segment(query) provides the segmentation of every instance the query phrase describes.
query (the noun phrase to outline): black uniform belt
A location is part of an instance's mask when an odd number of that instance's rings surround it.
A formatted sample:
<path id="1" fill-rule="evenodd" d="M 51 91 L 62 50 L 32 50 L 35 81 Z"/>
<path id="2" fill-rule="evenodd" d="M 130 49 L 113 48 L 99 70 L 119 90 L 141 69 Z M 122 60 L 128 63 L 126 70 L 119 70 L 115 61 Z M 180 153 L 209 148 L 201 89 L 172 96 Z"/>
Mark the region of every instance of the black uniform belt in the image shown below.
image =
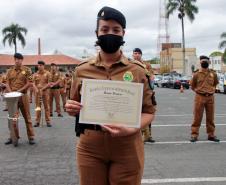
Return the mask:
<path id="1" fill-rule="evenodd" d="M 196 93 L 202 96 L 207 96 L 205 97 L 211 96 L 214 94 L 206 93 Z"/>
<path id="2" fill-rule="evenodd" d="M 57 86 L 53 86 L 55 87 L 51 87 L 50 89 L 59 89 L 61 87 Z"/>
<path id="3" fill-rule="evenodd" d="M 84 130 L 85 129 L 91 130 L 102 131 L 102 129 L 100 125 L 90 124 L 85 124 L 84 126 Z"/>

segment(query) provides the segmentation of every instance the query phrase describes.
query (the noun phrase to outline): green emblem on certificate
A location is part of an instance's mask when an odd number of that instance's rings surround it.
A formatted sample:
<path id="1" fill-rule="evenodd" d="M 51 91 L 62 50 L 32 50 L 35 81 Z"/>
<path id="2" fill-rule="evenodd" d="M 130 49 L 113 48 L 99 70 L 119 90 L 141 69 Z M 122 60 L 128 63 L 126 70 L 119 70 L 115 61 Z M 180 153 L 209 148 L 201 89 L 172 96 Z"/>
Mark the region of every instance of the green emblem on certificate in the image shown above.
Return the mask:
<path id="1" fill-rule="evenodd" d="M 123 79 L 125 81 L 129 81 L 129 82 L 133 81 L 133 76 L 132 72 L 128 71 L 125 73 L 124 72 Z"/>

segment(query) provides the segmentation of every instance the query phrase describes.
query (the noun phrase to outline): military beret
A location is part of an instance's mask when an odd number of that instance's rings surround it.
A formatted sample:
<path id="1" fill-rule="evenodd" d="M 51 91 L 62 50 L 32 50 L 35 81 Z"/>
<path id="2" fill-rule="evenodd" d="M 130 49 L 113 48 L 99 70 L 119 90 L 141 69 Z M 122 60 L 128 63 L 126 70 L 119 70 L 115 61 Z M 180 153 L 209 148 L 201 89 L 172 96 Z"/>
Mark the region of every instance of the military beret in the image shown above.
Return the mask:
<path id="1" fill-rule="evenodd" d="M 43 61 L 38 61 L 38 64 L 41 65 L 45 65 L 45 62 Z"/>
<path id="2" fill-rule="evenodd" d="M 23 59 L 23 55 L 19 53 L 15 53 L 14 56 L 14 58 L 19 59 Z"/>
<path id="3" fill-rule="evenodd" d="M 200 60 L 209 60 L 209 57 L 202 55 L 200 56 Z"/>
<path id="4" fill-rule="evenodd" d="M 51 63 L 51 66 L 56 66 L 56 64 L 55 63 Z"/>
<path id="5" fill-rule="evenodd" d="M 134 48 L 133 52 L 137 52 L 141 54 L 142 56 L 142 50 L 139 48 Z"/>
<path id="6" fill-rule="evenodd" d="M 126 27 L 126 20 L 124 15 L 119 11 L 113 8 L 105 6 L 106 7 L 104 7 L 98 12 L 97 19 L 100 20 L 114 20 L 119 23 L 122 27 L 124 30 Z"/>

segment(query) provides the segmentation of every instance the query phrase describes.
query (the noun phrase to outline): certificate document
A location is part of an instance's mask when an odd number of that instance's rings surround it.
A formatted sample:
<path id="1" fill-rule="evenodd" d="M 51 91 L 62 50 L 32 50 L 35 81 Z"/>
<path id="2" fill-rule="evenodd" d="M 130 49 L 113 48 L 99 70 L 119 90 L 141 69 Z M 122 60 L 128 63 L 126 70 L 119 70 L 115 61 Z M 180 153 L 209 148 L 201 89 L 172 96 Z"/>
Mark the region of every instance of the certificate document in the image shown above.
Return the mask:
<path id="1" fill-rule="evenodd" d="M 101 80 L 83 79 L 82 85 L 81 98 L 81 103 L 83 107 L 80 112 L 79 123 L 96 124 L 102 125 L 107 124 L 119 124 L 123 125 L 127 127 L 134 127 L 139 128 L 141 123 L 141 114 L 143 94 L 143 83 L 137 83 L 121 81 Z"/>

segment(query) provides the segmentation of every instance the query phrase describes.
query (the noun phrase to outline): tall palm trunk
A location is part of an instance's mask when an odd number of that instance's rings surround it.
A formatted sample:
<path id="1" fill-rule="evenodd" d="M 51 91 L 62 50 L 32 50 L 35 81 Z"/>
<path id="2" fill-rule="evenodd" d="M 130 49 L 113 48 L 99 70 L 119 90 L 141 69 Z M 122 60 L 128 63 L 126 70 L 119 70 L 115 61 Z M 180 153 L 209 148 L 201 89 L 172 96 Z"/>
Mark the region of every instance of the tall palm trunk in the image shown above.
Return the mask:
<path id="1" fill-rule="evenodd" d="M 14 45 L 15 49 L 15 53 L 17 53 L 17 43 L 15 38 Z"/>
<path id="2" fill-rule="evenodd" d="M 183 15 L 181 19 L 182 27 L 182 51 L 183 59 L 182 57 L 183 63 L 183 74 L 185 74 L 185 66 L 186 68 L 185 63 L 185 41 L 184 26 L 184 22 Z"/>

